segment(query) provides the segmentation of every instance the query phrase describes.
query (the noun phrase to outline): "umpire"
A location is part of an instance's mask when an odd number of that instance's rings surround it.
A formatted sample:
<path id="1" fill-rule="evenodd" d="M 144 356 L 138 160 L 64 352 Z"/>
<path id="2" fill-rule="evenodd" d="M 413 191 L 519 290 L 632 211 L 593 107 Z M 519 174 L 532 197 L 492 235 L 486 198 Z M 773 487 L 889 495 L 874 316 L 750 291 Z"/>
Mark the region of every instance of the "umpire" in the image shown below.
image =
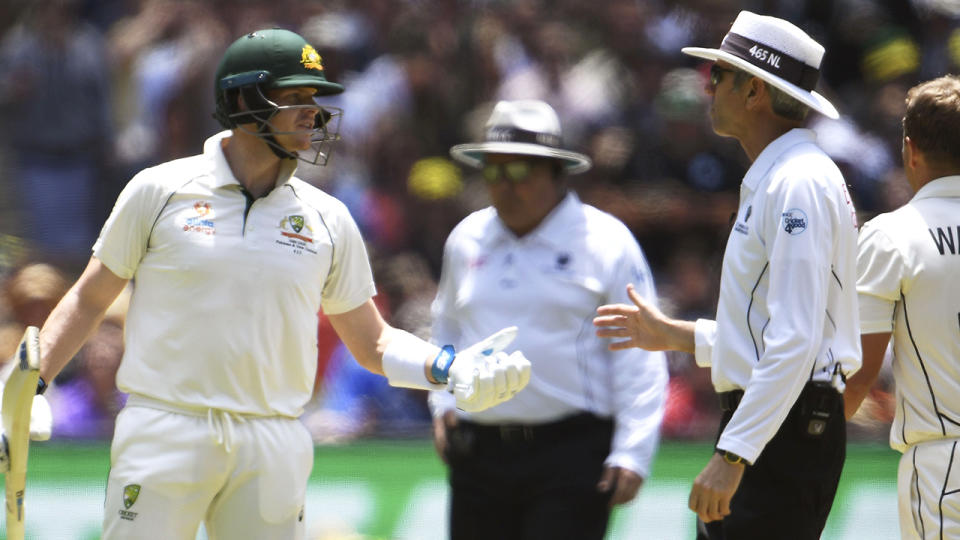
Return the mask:
<path id="1" fill-rule="evenodd" d="M 845 375 L 859 368 L 860 352 L 856 289 L 856 216 L 840 171 L 816 143 L 814 133 L 802 127 L 810 109 L 835 119 L 838 113 L 827 100 L 814 91 L 824 48 L 788 21 L 742 11 L 718 49 L 686 48 L 682 52 L 713 61 L 707 93 L 712 97 L 710 116 L 715 133 L 737 139 L 752 163 L 742 181 L 738 213 L 725 250 L 716 320 L 679 321 L 668 318 L 638 296 L 631 305 L 607 306 L 597 311 L 598 336 L 627 339 L 613 345 L 694 352 L 697 364 L 710 367 L 723 412 L 715 453 L 694 482 L 688 506 L 699 515 L 698 539 L 817 539 L 825 525 L 843 466 L 846 439 L 842 397 Z"/>
<path id="2" fill-rule="evenodd" d="M 481 170 L 492 205 L 467 216 L 451 233 L 445 245 L 441 279 L 433 308 L 433 339 L 458 345 L 505 321 L 520 327 L 515 346 L 523 349 L 536 367 L 528 387 L 510 402 L 471 415 L 457 410 L 447 394 L 431 392 L 437 449 L 451 468 L 450 539 L 455 540 L 542 540 L 553 539 L 602 540 L 612 506 L 633 500 L 650 470 L 663 412 L 667 371 L 663 353 L 638 350 L 612 352 L 588 329 L 595 311 L 600 304 L 628 300 L 625 287 L 633 280 L 646 300 L 657 302 L 653 279 L 641 249 L 625 225 L 612 216 L 582 202 L 569 187 L 566 176 L 586 171 L 591 165 L 588 156 L 562 148 L 559 117 L 543 100 L 497 102 L 487 123 L 485 141 L 454 146 L 450 154 L 465 165 Z"/>

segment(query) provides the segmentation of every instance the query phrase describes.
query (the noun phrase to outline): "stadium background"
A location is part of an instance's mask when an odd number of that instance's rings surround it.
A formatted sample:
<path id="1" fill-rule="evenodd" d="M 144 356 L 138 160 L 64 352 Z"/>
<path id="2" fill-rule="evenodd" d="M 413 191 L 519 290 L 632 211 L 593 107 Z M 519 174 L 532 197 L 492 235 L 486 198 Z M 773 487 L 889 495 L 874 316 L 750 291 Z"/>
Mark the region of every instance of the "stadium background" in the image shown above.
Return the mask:
<path id="1" fill-rule="evenodd" d="M 899 205 L 910 196 L 899 164 L 900 124 L 905 90 L 916 83 L 960 68 L 960 2 L 956 0 L 604 0 L 371 0 L 310 2 L 294 0 L 6 0 L 0 6 L 0 355 L 8 358 L 25 324 L 38 324 L 89 258 L 89 249 L 119 190 L 140 168 L 201 151 L 202 140 L 219 129 L 212 119 L 212 72 L 224 48 L 236 35 L 274 25 L 299 31 L 318 47 L 329 79 L 346 84 L 347 92 L 329 103 L 345 109 L 341 137 L 327 168 L 301 167 L 300 175 L 347 203 L 367 240 L 378 283 L 378 305 L 393 324 L 425 335 L 444 239 L 457 220 L 486 203 L 482 182 L 447 159 L 450 145 L 476 139 L 495 100 L 534 97 L 551 102 L 563 118 L 566 145 L 592 155 L 596 167 L 573 183 L 583 199 L 620 217 L 636 235 L 651 262 L 665 311 L 684 317 L 713 316 L 719 262 L 747 159 L 735 141 L 714 136 L 706 119 L 705 66 L 678 53 L 682 45 L 716 46 L 740 8 L 788 18 L 827 46 L 820 88 L 842 111 L 840 121 L 812 120 L 821 143 L 843 169 L 862 221 Z M 440 538 L 444 513 L 443 470 L 429 443 L 429 422 L 421 393 L 393 389 L 359 369 L 321 317 L 316 397 L 303 417 L 318 444 L 307 515 L 316 538 Z M 52 443 L 33 446 L 28 531 L 36 538 L 96 538 L 114 416 L 124 399 L 111 382 L 122 352 L 123 302 L 118 302 L 94 337 L 48 392 L 57 418 Z M 670 391 L 661 447 L 653 475 L 639 500 L 617 514 L 611 538 L 690 538 L 691 514 L 684 509 L 690 482 L 707 458 L 718 414 L 708 375 L 683 354 L 670 355 Z M 850 429 L 851 449 L 841 491 L 824 538 L 895 538 L 894 480 L 897 455 L 886 447 L 891 386 L 887 372 Z"/>

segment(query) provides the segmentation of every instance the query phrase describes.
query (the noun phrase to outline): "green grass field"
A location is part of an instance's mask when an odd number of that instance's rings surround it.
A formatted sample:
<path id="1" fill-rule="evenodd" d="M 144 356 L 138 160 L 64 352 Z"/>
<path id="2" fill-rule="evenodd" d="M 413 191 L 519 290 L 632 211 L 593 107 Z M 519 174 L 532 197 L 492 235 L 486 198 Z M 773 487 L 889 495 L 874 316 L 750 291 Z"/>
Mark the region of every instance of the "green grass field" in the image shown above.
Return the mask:
<path id="1" fill-rule="evenodd" d="M 374 539 L 441 540 L 445 538 L 446 487 L 444 470 L 429 441 L 368 441 L 341 446 L 318 446 L 307 498 L 307 520 L 310 540 L 369 540 Z M 27 537 L 45 540 L 90 540 L 98 538 L 109 459 L 107 444 L 56 444 L 32 444 L 27 493 Z M 709 457 L 711 449 L 707 444 L 663 442 L 656 460 L 653 475 L 637 500 L 616 512 L 608 539 L 616 540 L 639 539 L 667 540 L 693 538 L 694 516 L 685 506 L 690 483 Z M 895 479 L 898 455 L 882 444 L 850 444 L 840 491 L 823 538 L 843 540 L 881 540 L 898 538 Z"/>

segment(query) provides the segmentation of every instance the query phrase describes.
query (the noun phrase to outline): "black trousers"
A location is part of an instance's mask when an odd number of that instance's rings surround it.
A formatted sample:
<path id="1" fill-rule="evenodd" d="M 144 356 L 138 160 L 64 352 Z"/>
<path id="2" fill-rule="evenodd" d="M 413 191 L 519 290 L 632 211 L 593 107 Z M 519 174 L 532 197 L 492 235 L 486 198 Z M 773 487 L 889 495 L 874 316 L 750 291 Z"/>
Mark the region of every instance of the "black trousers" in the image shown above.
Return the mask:
<path id="1" fill-rule="evenodd" d="M 731 501 L 731 514 L 722 520 L 705 524 L 698 521 L 697 540 L 815 540 L 820 538 L 835 496 L 845 458 L 846 430 L 842 396 L 829 388 L 808 384 L 776 434 L 765 447 L 756 462 L 746 468 L 740 486 Z M 822 415 L 810 415 L 815 409 L 825 409 L 829 416 L 824 425 L 811 425 L 811 421 L 822 419 Z M 732 417 L 734 410 L 724 411 L 718 436 Z"/>
<path id="2" fill-rule="evenodd" d="M 610 452 L 613 429 L 612 421 L 587 414 L 580 414 L 554 423 L 535 426 L 488 426 L 462 422 L 448 434 L 451 494 L 450 540 L 556 540 L 560 539 L 601 540 L 605 534 L 609 518 L 609 493 L 597 493 L 596 486 L 601 477 L 604 461 Z"/>

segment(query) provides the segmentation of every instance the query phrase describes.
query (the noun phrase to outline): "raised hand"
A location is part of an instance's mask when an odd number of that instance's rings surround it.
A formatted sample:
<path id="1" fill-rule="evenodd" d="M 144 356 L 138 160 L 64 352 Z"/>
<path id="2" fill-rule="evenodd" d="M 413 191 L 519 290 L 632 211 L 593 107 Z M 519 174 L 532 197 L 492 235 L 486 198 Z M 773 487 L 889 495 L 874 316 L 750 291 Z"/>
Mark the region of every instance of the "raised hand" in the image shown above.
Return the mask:
<path id="1" fill-rule="evenodd" d="M 594 318 L 593 323 L 598 329 L 596 335 L 604 338 L 623 339 L 619 341 L 611 341 L 608 348 L 612 350 L 621 350 L 636 347 L 652 351 L 669 350 L 685 350 L 676 343 L 677 324 L 683 324 L 666 316 L 653 304 L 644 299 L 631 284 L 627 286 L 627 292 L 634 305 L 616 304 L 600 306 L 597 310 L 598 316 Z"/>
<path id="2" fill-rule="evenodd" d="M 517 327 L 508 327 L 457 353 L 449 371 L 448 391 L 452 392 L 457 400 L 457 407 L 468 412 L 481 411 L 508 400 L 525 387 L 529 381 L 531 365 L 521 352 L 516 351 L 508 355 L 503 351 L 516 337 Z"/>

